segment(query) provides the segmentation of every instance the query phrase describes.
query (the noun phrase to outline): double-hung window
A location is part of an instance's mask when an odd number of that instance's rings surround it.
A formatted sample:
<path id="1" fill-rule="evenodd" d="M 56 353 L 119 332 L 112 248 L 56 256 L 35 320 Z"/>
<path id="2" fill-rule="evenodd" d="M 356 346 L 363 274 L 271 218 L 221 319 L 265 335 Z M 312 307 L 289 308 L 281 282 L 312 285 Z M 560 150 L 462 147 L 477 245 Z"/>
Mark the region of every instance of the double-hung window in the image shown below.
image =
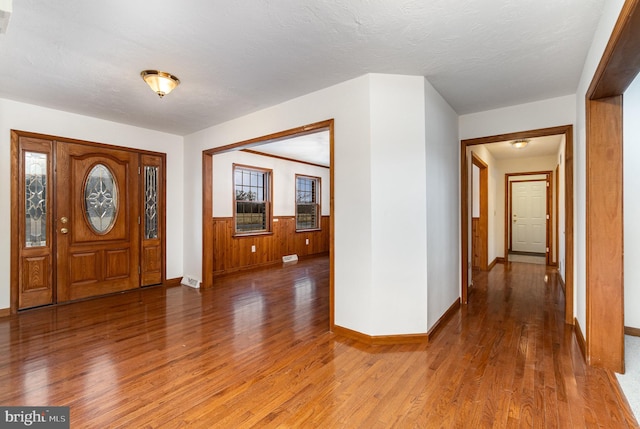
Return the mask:
<path id="1" fill-rule="evenodd" d="M 311 230 L 315 230 L 320 229 L 320 218 L 321 214 L 320 207 L 320 178 L 300 175 L 296 175 L 296 231 Z"/>
<path id="2" fill-rule="evenodd" d="M 235 218 L 235 234 L 249 234 L 270 232 L 271 228 L 271 178 L 272 174 L 271 170 L 254 167 L 243 166 L 234 164 L 234 196 Z"/>

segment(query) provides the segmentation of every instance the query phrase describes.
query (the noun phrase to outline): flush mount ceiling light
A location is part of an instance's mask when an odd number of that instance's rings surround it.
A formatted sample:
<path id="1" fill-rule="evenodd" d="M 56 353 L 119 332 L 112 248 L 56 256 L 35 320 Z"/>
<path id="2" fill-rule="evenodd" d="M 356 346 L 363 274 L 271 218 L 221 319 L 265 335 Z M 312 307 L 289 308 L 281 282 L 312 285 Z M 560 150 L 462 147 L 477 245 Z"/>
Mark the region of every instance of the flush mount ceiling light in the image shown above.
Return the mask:
<path id="1" fill-rule="evenodd" d="M 521 140 L 516 140 L 511 142 L 512 147 L 518 149 L 522 149 L 526 147 L 529 142 L 530 141 L 523 139 L 519 139 Z"/>
<path id="2" fill-rule="evenodd" d="M 171 92 L 176 87 L 180 84 L 180 80 L 175 76 L 166 72 L 154 70 L 145 70 L 141 72 L 141 76 L 145 82 L 149 85 L 152 90 L 158 94 L 160 98 Z"/>

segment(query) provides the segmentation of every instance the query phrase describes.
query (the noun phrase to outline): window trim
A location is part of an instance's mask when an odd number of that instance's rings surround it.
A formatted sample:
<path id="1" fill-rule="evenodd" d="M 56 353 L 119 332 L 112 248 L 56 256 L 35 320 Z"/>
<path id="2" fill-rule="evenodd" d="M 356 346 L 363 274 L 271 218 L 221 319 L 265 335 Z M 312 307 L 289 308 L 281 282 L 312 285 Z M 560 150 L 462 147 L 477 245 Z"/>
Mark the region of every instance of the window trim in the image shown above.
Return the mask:
<path id="1" fill-rule="evenodd" d="M 320 231 L 322 223 L 321 221 L 322 217 L 321 194 L 322 185 L 321 182 L 321 177 L 313 176 L 302 174 L 295 174 L 294 187 L 295 222 L 296 232 Z M 298 178 L 308 179 L 315 181 L 316 185 L 316 190 L 315 194 L 316 198 L 315 204 L 317 213 L 316 218 L 316 226 L 312 228 L 298 228 L 298 204 L 297 199 L 298 185 Z"/>
<path id="2" fill-rule="evenodd" d="M 232 197 L 234 230 L 233 237 L 242 237 L 260 235 L 269 235 L 273 233 L 273 216 L 272 211 L 273 189 L 273 170 L 265 168 L 241 164 L 233 163 L 232 166 Z M 265 223 L 266 229 L 243 232 L 237 230 L 237 211 L 236 188 L 235 177 L 237 169 L 247 170 L 251 170 L 265 174 L 267 177 L 266 191 L 265 210 L 266 219 Z"/>

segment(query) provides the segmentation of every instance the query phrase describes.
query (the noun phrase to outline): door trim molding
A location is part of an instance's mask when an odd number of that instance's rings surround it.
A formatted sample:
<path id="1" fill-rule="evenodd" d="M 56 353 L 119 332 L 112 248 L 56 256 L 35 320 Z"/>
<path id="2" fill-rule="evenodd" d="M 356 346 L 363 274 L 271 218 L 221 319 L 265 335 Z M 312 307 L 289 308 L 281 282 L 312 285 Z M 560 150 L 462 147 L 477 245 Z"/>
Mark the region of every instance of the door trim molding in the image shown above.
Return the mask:
<path id="1" fill-rule="evenodd" d="M 640 0 L 626 0 L 606 46 L 585 97 L 586 125 L 586 316 L 586 360 L 591 365 L 606 368 L 620 373 L 624 373 L 624 339 L 623 216 L 622 174 L 623 162 L 622 148 L 623 144 L 623 132 L 622 128 L 623 112 L 622 100 L 623 94 L 640 71 Z M 591 237 L 589 232 L 597 232 L 599 228 L 606 229 L 611 235 L 605 237 L 602 233 Z M 593 190 L 601 190 L 602 185 L 606 186 L 606 196 Z M 598 259 L 603 250 L 610 253 L 603 258 Z M 598 177 L 603 171 L 607 173 L 605 178 Z"/>
<path id="2" fill-rule="evenodd" d="M 573 325 L 574 321 L 574 313 L 573 309 L 574 303 L 574 249 L 573 224 L 574 202 L 573 177 L 573 125 L 560 126 L 470 139 L 461 140 L 461 150 L 460 154 L 461 160 L 461 239 L 461 300 L 464 305 L 468 302 L 468 245 L 470 220 L 469 211 L 468 166 L 466 150 L 469 146 L 492 143 L 503 141 L 548 136 L 560 134 L 565 134 L 565 262 L 566 266 L 565 273 L 565 323 Z"/>

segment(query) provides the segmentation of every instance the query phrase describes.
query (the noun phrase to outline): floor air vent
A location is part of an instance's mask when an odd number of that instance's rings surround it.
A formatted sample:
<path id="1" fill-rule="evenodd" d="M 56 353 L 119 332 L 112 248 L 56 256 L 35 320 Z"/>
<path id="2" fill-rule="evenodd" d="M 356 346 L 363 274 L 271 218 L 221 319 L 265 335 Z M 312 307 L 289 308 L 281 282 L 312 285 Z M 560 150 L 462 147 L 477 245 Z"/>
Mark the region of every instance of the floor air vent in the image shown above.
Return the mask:
<path id="1" fill-rule="evenodd" d="M 282 257 L 283 263 L 293 263 L 298 261 L 298 257 L 297 254 L 292 254 L 294 255 L 286 255 Z"/>

